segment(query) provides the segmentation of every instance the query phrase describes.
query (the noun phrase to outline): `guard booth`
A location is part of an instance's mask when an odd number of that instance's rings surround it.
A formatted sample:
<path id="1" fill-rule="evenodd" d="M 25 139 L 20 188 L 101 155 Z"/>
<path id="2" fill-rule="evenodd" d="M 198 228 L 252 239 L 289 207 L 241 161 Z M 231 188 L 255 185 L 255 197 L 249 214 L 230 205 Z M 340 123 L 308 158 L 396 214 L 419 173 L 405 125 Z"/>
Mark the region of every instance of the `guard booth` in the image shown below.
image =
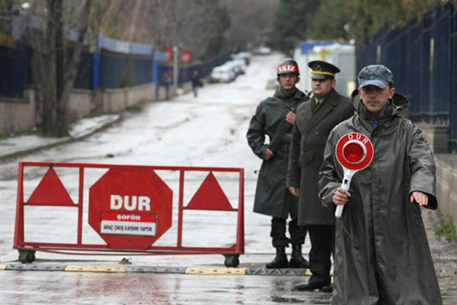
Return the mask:
<path id="1" fill-rule="evenodd" d="M 311 80 L 310 76 L 311 70 L 308 66 L 308 62 L 316 60 L 321 60 L 326 61 L 338 67 L 342 72 L 335 74 L 336 84 L 335 90 L 343 95 L 350 97 L 352 92 L 356 87 L 355 81 L 356 77 L 356 73 L 355 69 L 356 65 L 355 50 L 355 46 L 348 43 L 343 43 L 336 41 L 322 41 L 308 40 L 303 42 L 299 42 L 294 50 L 294 59 L 298 64 L 301 75 L 298 87 L 303 91 L 311 92 Z"/>
<path id="2" fill-rule="evenodd" d="M 225 168 L 113 165 L 69 163 L 20 162 L 19 166 L 14 248 L 19 250 L 19 260 L 23 263 L 34 262 L 36 250 L 64 254 L 131 255 L 222 254 L 225 258 L 224 264 L 228 267 L 239 266 L 239 255 L 244 253 L 244 170 L 239 168 Z"/>

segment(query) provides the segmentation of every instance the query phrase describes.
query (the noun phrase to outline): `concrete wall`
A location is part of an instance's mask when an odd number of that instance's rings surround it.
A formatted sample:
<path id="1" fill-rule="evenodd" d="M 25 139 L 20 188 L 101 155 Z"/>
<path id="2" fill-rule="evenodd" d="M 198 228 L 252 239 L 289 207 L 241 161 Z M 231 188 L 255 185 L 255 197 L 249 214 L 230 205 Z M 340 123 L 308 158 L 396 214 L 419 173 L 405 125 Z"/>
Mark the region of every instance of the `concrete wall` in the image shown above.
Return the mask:
<path id="1" fill-rule="evenodd" d="M 70 121 L 82 118 L 87 116 L 91 114 L 94 108 L 93 103 L 92 95 L 92 91 L 88 90 L 78 90 L 76 89 L 72 91 L 69 101 L 67 111 Z"/>
<path id="2" fill-rule="evenodd" d="M 130 107 L 132 107 L 145 100 L 155 100 L 155 84 L 147 84 L 138 86 L 120 89 L 86 90 L 81 90 L 77 89 L 73 90 L 68 103 L 68 116 L 69 122 L 92 115 L 121 112 Z M 37 111 L 34 90 L 24 90 L 25 98 L 10 98 L 0 97 L 0 135 L 30 131 L 39 123 L 40 116 Z M 165 100 L 167 97 L 166 89 L 160 86 L 158 100 Z M 170 87 L 168 93 L 168 99 L 177 95 L 177 91 L 174 87 Z"/>
<path id="3" fill-rule="evenodd" d="M 21 132 L 30 130 L 36 126 L 37 120 L 34 92 L 33 90 L 25 90 L 25 98 L 6 98 L 2 97 L 0 100 L 0 135 Z"/>
<path id="4" fill-rule="evenodd" d="M 448 126 L 437 125 L 426 123 L 419 123 L 418 126 L 422 130 L 424 137 L 431 147 L 434 153 L 449 153 L 449 130 Z"/>
<path id="5" fill-rule="evenodd" d="M 436 171 L 437 183 L 436 188 L 438 204 L 439 209 L 445 214 L 452 216 L 454 224 L 457 226 L 457 154 L 448 154 L 449 150 L 449 141 L 448 126 L 435 125 L 426 123 L 420 123 L 417 125 L 421 128 L 424 137 L 434 152 L 434 157 L 436 164 Z"/>
<path id="6" fill-rule="evenodd" d="M 449 141 L 448 128 L 447 126 L 435 125 L 427 123 L 419 123 L 418 126 L 422 131 L 424 137 L 429 144 L 434 154 L 434 158 L 436 163 L 436 171 L 437 183 L 436 188 L 438 204 L 438 207 L 444 214 L 452 216 L 454 224 L 457 226 L 457 154 L 448 154 L 449 150 Z"/>
<path id="7" fill-rule="evenodd" d="M 439 154 L 435 155 L 435 159 L 437 167 L 436 171 L 437 181 L 437 193 L 438 207 L 444 214 L 452 216 L 454 224 L 457 226 L 457 155 L 453 154 Z"/>

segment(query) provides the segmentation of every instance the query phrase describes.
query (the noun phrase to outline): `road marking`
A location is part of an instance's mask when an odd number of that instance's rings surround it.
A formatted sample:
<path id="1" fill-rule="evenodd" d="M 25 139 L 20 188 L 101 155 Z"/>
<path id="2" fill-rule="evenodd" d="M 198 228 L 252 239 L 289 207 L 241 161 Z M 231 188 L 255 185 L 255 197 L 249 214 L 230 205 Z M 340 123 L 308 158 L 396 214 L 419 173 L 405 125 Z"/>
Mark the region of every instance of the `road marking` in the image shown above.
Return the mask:
<path id="1" fill-rule="evenodd" d="M 244 275 L 246 272 L 246 268 L 186 268 L 185 274 L 206 274 L 210 275 L 221 274 L 229 274 Z"/>
<path id="2" fill-rule="evenodd" d="M 125 272 L 125 267 L 123 266 L 91 266 L 71 265 L 67 265 L 65 269 L 65 271 L 78 272 Z"/>
<path id="3" fill-rule="evenodd" d="M 124 272 L 169 273 L 191 274 L 214 275 L 225 275 L 229 274 L 240 275 L 288 275 L 309 276 L 313 275 L 309 269 L 259 269 L 237 268 L 176 268 L 159 267 L 129 266 L 97 265 L 81 265 L 53 266 L 44 266 L 16 264 L 0 264 L 0 270 L 17 270 L 26 271 L 30 270 L 51 271 L 87 272 L 126 273 Z M 330 271 L 331 275 L 333 275 L 333 270 Z M 297 272 L 297 270 L 302 270 L 304 271 Z"/>

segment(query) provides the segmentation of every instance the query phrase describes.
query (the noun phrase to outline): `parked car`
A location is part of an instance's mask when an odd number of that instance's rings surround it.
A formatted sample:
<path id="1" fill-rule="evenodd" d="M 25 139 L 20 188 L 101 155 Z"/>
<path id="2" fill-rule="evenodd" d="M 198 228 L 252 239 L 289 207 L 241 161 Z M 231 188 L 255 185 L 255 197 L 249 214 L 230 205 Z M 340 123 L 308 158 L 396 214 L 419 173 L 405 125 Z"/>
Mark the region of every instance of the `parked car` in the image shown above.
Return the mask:
<path id="1" fill-rule="evenodd" d="M 239 52 L 241 53 L 233 54 L 232 55 L 232 59 L 234 60 L 238 59 L 242 59 L 244 60 L 246 65 L 249 65 L 250 63 L 251 54 L 248 52 Z"/>
<path id="2" fill-rule="evenodd" d="M 246 61 L 243 59 L 235 59 L 233 60 L 234 64 L 238 66 L 240 70 L 240 74 L 245 74 L 247 67 Z"/>
<path id="3" fill-rule="evenodd" d="M 209 78 L 210 83 L 228 83 L 232 82 L 235 78 L 236 76 L 234 71 L 232 67 L 227 65 L 224 65 L 220 66 L 214 67 L 210 74 L 210 80 Z"/>
<path id="4" fill-rule="evenodd" d="M 234 70 L 234 74 L 235 72 L 235 77 L 239 76 L 240 74 L 244 74 L 246 69 L 245 61 L 241 59 L 241 60 L 238 59 L 236 60 L 227 61 L 223 66 L 227 66 Z"/>
<path id="5" fill-rule="evenodd" d="M 254 55 L 267 55 L 271 54 L 272 51 L 271 48 L 267 47 L 258 47 L 254 49 L 253 52 Z"/>

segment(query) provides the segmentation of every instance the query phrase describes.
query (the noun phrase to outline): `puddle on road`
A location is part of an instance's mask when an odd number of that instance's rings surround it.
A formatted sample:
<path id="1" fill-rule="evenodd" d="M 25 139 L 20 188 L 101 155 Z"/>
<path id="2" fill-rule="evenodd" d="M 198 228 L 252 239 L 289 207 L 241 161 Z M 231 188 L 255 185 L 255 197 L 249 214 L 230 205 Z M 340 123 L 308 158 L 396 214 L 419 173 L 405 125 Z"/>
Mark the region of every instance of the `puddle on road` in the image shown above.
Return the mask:
<path id="1" fill-rule="evenodd" d="M 271 297 L 271 301 L 275 302 L 276 303 L 303 303 L 303 300 L 294 298 L 278 297 Z"/>
<path id="2" fill-rule="evenodd" d="M 300 297 L 295 296 L 291 297 L 281 296 L 271 296 L 270 298 L 272 302 L 279 303 L 289 303 L 304 304 L 302 303 L 317 305 L 322 304 L 329 305 L 331 301 L 331 294 L 315 292 L 306 292 L 302 294 L 301 293 Z"/>

